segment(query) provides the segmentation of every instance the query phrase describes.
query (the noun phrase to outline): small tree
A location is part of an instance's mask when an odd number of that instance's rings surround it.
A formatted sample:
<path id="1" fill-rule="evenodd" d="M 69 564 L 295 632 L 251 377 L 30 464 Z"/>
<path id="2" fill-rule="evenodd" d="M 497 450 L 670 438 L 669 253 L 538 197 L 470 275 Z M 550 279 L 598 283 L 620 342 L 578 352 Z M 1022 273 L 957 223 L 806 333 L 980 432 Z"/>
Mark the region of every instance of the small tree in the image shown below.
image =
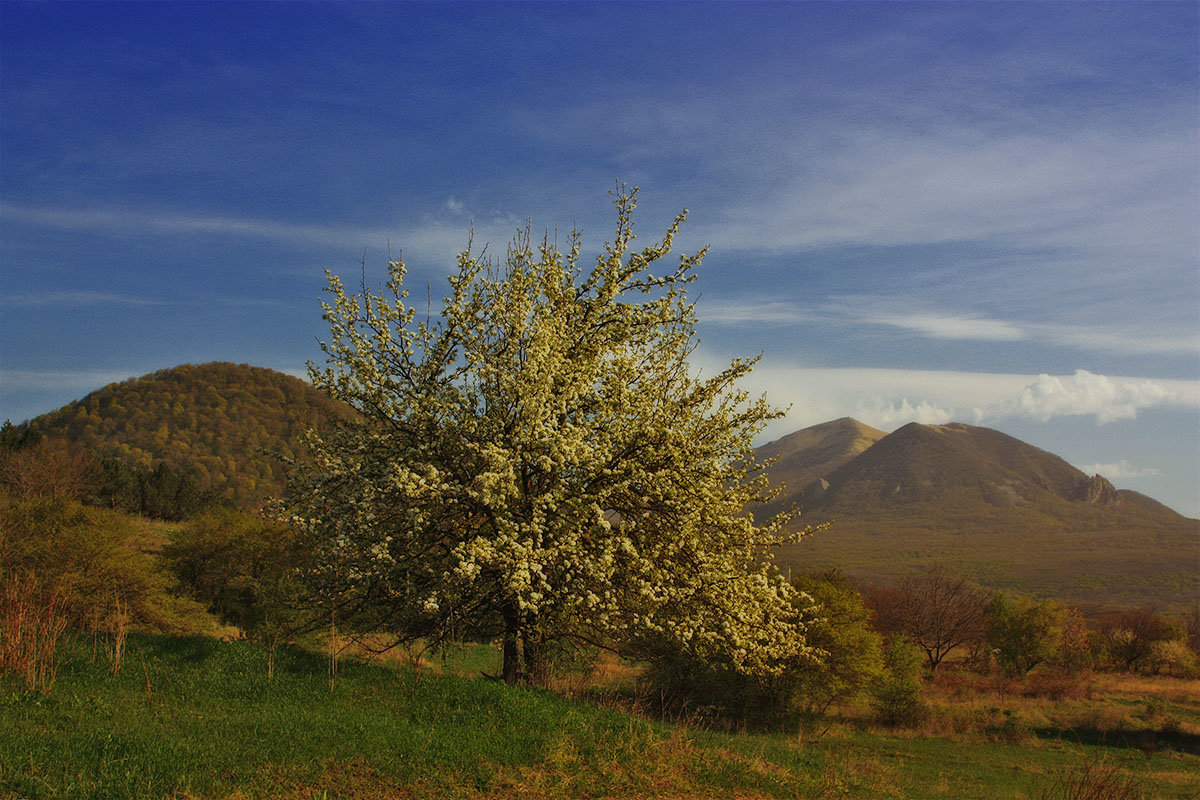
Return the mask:
<path id="1" fill-rule="evenodd" d="M 206 605 L 223 623 L 235 625 L 248 633 L 257 634 L 260 627 L 275 627 L 287 617 L 286 601 L 296 568 L 302 563 L 302 555 L 295 546 L 293 530 L 275 521 L 230 508 L 214 508 L 190 520 L 163 550 L 163 560 L 192 596 Z"/>
<path id="2" fill-rule="evenodd" d="M 1001 669 L 1011 677 L 1024 675 L 1039 664 L 1057 657 L 1061 651 L 1065 610 L 1060 606 L 1050 601 L 1037 602 L 1021 597 L 1010 598 L 1002 594 L 996 594 L 987 606 L 987 642 L 992 648 Z"/>
<path id="3" fill-rule="evenodd" d="M 928 708 L 923 699 L 923 683 L 921 673 L 921 654 L 911 643 L 899 636 L 890 636 L 885 642 L 883 653 L 883 676 L 874 688 L 872 701 L 875 709 L 885 723 L 893 725 L 915 725 L 928 715 Z"/>
<path id="4" fill-rule="evenodd" d="M 793 703 L 803 714 L 814 715 L 826 711 L 831 705 L 857 696 L 883 675 L 882 639 L 869 625 L 870 614 L 861 595 L 844 576 L 835 571 L 822 576 L 800 577 L 793 584 L 817 603 L 815 610 L 816 618 L 808 622 L 808 643 L 822 651 L 822 658 L 801 660 L 785 674 L 791 683 L 795 697 Z"/>
<path id="5" fill-rule="evenodd" d="M 1055 664 L 1068 672 L 1076 673 L 1090 668 L 1093 662 L 1089 641 L 1089 629 L 1081 611 L 1075 607 L 1069 607 L 1064 611 L 1059 649 Z"/>
<path id="6" fill-rule="evenodd" d="M 933 672 L 950 652 L 959 647 L 968 646 L 983 640 L 985 633 L 985 606 L 988 598 L 981 588 L 961 577 L 951 576 L 941 565 L 935 565 L 922 572 L 907 576 L 895 590 L 875 589 L 868 592 L 867 601 L 871 605 L 877 627 L 882 632 L 897 632 L 923 652 L 929 667 Z"/>
<path id="7" fill-rule="evenodd" d="M 502 637 L 505 680 L 540 679 L 554 649 L 582 642 L 622 650 L 665 640 L 747 672 L 770 672 L 805 647 L 802 625 L 793 610 L 794 591 L 769 563 L 769 548 L 786 538 L 787 513 L 760 525 L 743 508 L 772 495 L 749 446 L 755 433 L 780 413 L 736 388 L 757 359 L 738 360 L 712 377 L 696 378 L 687 358 L 695 346 L 695 313 L 685 294 L 704 251 L 654 275 L 650 270 L 669 253 L 684 215 L 678 217 L 659 243 L 633 251 L 635 194 L 618 191 L 616 236 L 588 273 L 579 268 L 580 236 L 573 233 L 564 254 L 548 237 L 535 246 L 528 228 L 515 237 L 503 262 L 463 251 L 439 316 L 420 320 L 407 299 L 404 263 L 392 261 L 386 292 L 348 294 L 339 278 L 329 274 L 327 369 L 309 368 L 313 383 L 360 412 L 328 432 L 311 434 L 312 465 L 299 470 L 288 494 L 294 519 L 318 565 L 307 577 L 316 593 L 334 604 L 344 623 L 435 643 L 466 635 Z"/>
<path id="8" fill-rule="evenodd" d="M 1177 633 L 1168 621 L 1154 608 L 1148 607 L 1128 610 L 1107 616 L 1100 621 L 1099 636 L 1111 665 L 1130 671 L 1135 671 L 1146 662 L 1152 654 L 1154 642 L 1172 640 Z"/>

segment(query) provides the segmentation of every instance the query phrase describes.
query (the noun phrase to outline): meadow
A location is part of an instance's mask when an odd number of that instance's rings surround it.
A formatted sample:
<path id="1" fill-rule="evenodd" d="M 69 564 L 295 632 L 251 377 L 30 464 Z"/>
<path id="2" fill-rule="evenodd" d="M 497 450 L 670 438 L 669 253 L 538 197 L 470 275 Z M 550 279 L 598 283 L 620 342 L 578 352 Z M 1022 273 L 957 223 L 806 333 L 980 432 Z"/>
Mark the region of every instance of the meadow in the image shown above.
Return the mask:
<path id="1" fill-rule="evenodd" d="M 1092 675 L 1063 686 L 1036 680 L 1004 681 L 947 669 L 926 686 L 928 717 L 909 728 L 878 723 L 865 704 L 833 708 L 818 725 L 777 730 L 729 729 L 697 711 L 666 720 L 648 715 L 627 670 L 610 670 L 608 680 L 548 689 L 515 688 L 477 675 L 494 667 L 495 651 L 482 645 L 433 662 L 365 661 L 283 646 L 274 654 L 252 642 L 131 634 L 120 652 L 106 636 L 63 639 L 53 683 L 43 692 L 28 690 L 15 674 L 0 675 L 0 796 L 8 798 L 418 798 L 580 797 L 1023 798 L 1113 797 L 1188 798 L 1200 796 L 1200 681 L 1148 676 Z M 1109 793 L 1085 796 L 1080 782 Z"/>

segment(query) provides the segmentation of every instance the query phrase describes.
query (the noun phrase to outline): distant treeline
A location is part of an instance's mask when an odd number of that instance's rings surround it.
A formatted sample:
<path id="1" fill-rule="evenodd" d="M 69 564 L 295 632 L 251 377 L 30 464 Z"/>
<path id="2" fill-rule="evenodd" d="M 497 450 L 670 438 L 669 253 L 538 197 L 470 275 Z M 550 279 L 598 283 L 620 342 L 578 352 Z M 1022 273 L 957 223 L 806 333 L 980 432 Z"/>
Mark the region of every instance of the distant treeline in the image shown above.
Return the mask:
<path id="1" fill-rule="evenodd" d="M 188 475 L 161 462 L 153 467 L 132 466 L 117 457 L 102 457 L 71 443 L 45 439 L 36 427 L 17 427 L 7 420 L 0 428 L 0 487 L 12 497 L 52 496 L 151 518 L 178 521 L 192 516 L 204 509 L 220 504 L 222 500 L 216 493 L 204 490 Z"/>

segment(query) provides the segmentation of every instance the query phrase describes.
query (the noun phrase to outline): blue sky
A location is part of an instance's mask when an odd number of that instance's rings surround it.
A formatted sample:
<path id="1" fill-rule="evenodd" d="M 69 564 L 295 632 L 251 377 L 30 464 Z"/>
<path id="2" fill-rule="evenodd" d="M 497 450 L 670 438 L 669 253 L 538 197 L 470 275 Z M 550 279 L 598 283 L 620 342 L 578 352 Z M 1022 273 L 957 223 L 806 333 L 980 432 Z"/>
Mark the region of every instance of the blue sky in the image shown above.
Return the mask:
<path id="1" fill-rule="evenodd" d="M 464 4 L 24 3 L 0 3 L 0 417 L 25 420 L 111 382 L 186 362 L 232 360 L 301 373 L 324 332 L 318 305 L 325 269 L 382 276 L 389 246 L 406 257 L 414 286 L 440 289 L 470 228 L 498 249 L 528 217 L 537 229 L 582 227 L 591 253 L 612 233 L 609 192 L 618 178 L 640 186 L 639 231 L 652 238 L 684 207 L 691 210 L 680 248 L 712 247 L 698 283 L 702 365 L 716 366 L 734 355 L 765 353 L 751 386 L 792 409 L 764 438 L 847 414 L 888 431 L 906 422 L 964 421 L 998 428 L 1195 516 L 1200 514 L 1200 26 L 1196 3 Z"/>

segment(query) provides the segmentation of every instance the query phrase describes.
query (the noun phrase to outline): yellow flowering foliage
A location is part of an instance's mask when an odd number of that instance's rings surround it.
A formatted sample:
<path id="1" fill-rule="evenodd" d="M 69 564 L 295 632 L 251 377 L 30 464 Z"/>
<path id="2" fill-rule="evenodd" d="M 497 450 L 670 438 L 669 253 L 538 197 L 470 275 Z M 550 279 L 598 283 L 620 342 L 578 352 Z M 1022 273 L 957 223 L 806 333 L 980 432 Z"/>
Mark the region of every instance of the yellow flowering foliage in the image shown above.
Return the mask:
<path id="1" fill-rule="evenodd" d="M 772 672 L 807 649 L 793 590 L 770 562 L 771 546 L 799 535 L 784 530 L 790 514 L 759 523 L 744 509 L 767 497 L 767 483 L 749 445 L 758 430 L 780 412 L 737 387 L 758 359 L 737 359 L 719 374 L 699 379 L 687 360 L 695 345 L 695 311 L 685 292 L 705 251 L 681 258 L 661 274 L 651 272 L 669 253 L 686 211 L 655 245 L 633 249 L 636 190 L 616 192 L 617 232 L 589 272 L 580 268 L 580 234 L 572 234 L 565 253 L 547 238 L 535 245 L 528 229 L 516 235 L 503 262 L 463 251 L 439 316 L 411 305 L 405 287 L 405 265 L 395 260 L 385 291 L 349 293 L 339 278 L 329 273 L 327 367 L 309 366 L 313 383 L 361 412 L 333 430 L 309 435 L 314 463 L 297 474 L 289 494 L 290 509 L 320 567 L 307 577 L 315 588 L 343 605 L 345 618 L 410 639 L 440 640 L 469 634 L 504 637 L 506 679 L 536 672 L 546 645 L 566 640 L 620 649 L 638 641 L 664 642 L 752 673 Z"/>

